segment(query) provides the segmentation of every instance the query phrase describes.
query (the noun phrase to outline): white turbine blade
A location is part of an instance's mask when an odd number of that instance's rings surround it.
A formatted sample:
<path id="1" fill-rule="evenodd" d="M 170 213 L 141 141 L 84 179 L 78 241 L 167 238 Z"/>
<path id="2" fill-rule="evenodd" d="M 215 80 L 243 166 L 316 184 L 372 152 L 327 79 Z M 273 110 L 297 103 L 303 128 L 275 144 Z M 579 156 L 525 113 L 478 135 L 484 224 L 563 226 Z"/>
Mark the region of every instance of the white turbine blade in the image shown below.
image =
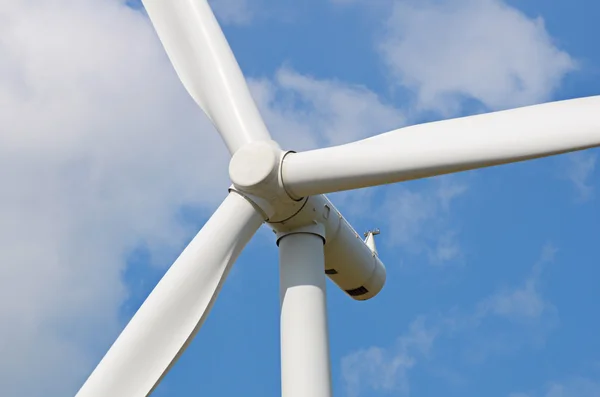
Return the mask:
<path id="1" fill-rule="evenodd" d="M 283 165 L 282 177 L 286 190 L 297 198 L 318 194 L 392 183 L 537 158 L 600 146 L 600 96 L 556 102 L 473 116 L 411 126 L 345 145 L 286 155 Z"/>
<path id="2" fill-rule="evenodd" d="M 207 316 L 227 274 L 238 255 L 262 223 L 263 219 L 250 203 L 236 193 L 230 194 L 174 263 L 148 297 L 75 397 L 145 397 L 151 392 L 185 349 Z"/>
<path id="3" fill-rule="evenodd" d="M 244 77 L 225 37 L 207 1 L 203 0 L 141 0 L 178 75 L 189 93 L 208 116 L 222 136 L 231 154 L 248 142 L 259 140 L 271 140 L 270 135 L 251 96 Z"/>

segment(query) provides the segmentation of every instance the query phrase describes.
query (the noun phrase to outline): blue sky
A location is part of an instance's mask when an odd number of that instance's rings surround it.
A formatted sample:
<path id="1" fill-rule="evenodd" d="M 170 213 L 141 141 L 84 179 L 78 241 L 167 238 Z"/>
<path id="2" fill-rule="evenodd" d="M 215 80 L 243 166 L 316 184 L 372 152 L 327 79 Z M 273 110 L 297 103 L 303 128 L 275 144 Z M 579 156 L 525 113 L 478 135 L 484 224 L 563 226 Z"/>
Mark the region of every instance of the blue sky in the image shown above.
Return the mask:
<path id="1" fill-rule="evenodd" d="M 72 396 L 169 265 L 226 194 L 228 156 L 218 136 L 179 84 L 139 4 L 114 0 L 52 1 L 12 5 L 0 12 L 0 38 L 0 95 L 0 164 L 0 238 L 0 341 L 0 388 L 9 396 Z M 384 291 L 370 302 L 354 302 L 328 282 L 333 380 L 335 397 L 421 396 L 554 397 L 591 397 L 600 396 L 600 354 L 598 304 L 600 206 L 596 149 L 581 153 L 329 196 L 359 232 L 379 226 L 378 249 L 389 275 Z M 304 149 L 351 141 L 413 123 L 600 93 L 600 57 L 595 50 L 599 5 L 591 1 L 362 0 L 282 1 L 214 0 L 213 5 L 271 132 L 285 148 Z M 272 233 L 265 228 L 257 234 L 237 262 L 210 316 L 194 342 L 153 395 L 160 396 L 279 395 L 278 264 Z"/>

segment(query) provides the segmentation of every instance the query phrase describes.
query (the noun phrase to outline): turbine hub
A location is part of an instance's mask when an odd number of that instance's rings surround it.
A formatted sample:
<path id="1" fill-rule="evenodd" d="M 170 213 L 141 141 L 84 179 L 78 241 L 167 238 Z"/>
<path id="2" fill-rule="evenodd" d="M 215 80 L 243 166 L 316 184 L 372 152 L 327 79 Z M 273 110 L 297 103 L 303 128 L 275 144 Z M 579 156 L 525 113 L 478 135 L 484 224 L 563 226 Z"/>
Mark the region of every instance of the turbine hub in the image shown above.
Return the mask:
<path id="1" fill-rule="evenodd" d="M 237 188 L 247 192 L 260 195 L 261 191 L 270 190 L 271 185 L 278 182 L 279 167 L 283 152 L 274 141 L 257 141 L 245 145 L 234 153 L 229 165 L 229 174 L 233 183 Z"/>
<path id="2" fill-rule="evenodd" d="M 235 152 L 229 164 L 229 176 L 233 183 L 233 189 L 244 196 L 260 209 L 268 222 L 280 222 L 294 216 L 302 207 L 306 201 L 306 197 L 295 201 L 285 190 L 281 176 L 281 167 L 284 157 L 289 152 L 283 151 L 275 141 L 255 141 L 245 145 Z"/>

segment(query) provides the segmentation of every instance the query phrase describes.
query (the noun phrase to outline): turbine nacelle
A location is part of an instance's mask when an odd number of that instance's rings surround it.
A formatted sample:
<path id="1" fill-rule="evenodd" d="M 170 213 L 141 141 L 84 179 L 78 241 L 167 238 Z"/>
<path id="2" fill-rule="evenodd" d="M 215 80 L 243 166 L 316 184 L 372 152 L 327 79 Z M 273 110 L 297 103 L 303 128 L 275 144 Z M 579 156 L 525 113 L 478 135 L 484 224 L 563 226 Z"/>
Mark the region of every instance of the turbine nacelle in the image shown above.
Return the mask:
<path id="1" fill-rule="evenodd" d="M 325 195 L 310 196 L 300 211 L 294 216 L 286 221 L 269 224 L 276 233 L 278 242 L 282 238 L 291 233 L 308 233 L 320 236 L 324 243 L 325 267 L 324 271 L 331 280 L 348 295 L 356 300 L 367 300 L 378 294 L 384 286 L 386 278 L 386 269 L 375 251 L 371 249 Z"/>

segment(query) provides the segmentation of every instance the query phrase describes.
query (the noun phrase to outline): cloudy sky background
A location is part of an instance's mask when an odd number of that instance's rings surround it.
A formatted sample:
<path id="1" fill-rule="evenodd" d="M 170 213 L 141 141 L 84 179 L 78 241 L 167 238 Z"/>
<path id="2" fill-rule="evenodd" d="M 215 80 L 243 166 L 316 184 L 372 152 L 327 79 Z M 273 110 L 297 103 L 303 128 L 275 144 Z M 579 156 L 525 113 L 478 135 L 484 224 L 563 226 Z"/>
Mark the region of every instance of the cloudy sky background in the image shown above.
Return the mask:
<path id="1" fill-rule="evenodd" d="M 179 83 L 139 2 L 119 0 L 3 0 L 0 9 L 0 394 L 12 397 L 73 396 L 156 282 L 226 194 L 228 156 L 222 141 Z M 359 232 L 380 227 L 380 255 L 388 270 L 388 283 L 378 298 L 362 303 L 352 301 L 329 282 L 329 299 L 333 378 L 336 397 L 420 396 L 553 397 L 596 397 L 600 395 L 600 288 L 600 205 L 596 149 L 585 152 L 385 187 L 332 195 L 334 201 Z M 211 1 L 272 133 L 285 148 L 298 150 L 348 142 L 409 124 L 573 97 L 600 94 L 600 55 L 596 52 L 600 6 L 591 0 L 528 1 L 480 0 L 311 0 L 300 3 L 289 0 L 215 0 Z M 210 317 L 194 343 L 156 391 L 155 396 L 263 396 L 279 394 L 278 278 L 277 255 L 272 235 L 265 229 L 253 240 L 236 265 Z"/>

